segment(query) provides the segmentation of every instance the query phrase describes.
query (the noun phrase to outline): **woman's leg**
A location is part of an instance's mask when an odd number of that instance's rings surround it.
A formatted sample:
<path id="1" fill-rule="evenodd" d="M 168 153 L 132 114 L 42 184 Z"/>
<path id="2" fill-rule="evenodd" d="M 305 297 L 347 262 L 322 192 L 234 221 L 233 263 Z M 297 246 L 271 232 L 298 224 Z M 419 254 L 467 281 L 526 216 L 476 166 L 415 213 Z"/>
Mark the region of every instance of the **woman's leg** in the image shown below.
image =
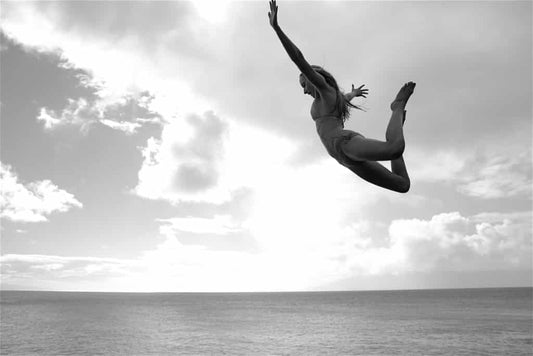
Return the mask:
<path id="1" fill-rule="evenodd" d="M 394 160 L 399 159 L 402 155 L 405 147 L 405 143 L 403 133 L 403 125 L 405 110 L 405 106 L 415 87 L 415 83 L 409 82 L 402 87 L 391 105 L 393 112 L 386 131 L 386 142 L 382 141 L 365 138 L 361 136 L 355 136 L 342 146 L 343 152 L 351 159 L 355 161 L 371 161 Z"/>
<path id="2" fill-rule="evenodd" d="M 404 183 L 408 183 L 408 188 L 410 185 L 410 180 L 403 157 L 403 156 L 399 158 L 391 161 L 391 167 L 392 173 L 393 173 L 403 178 L 404 182 Z"/>
<path id="3" fill-rule="evenodd" d="M 392 162 L 392 172 L 377 162 L 369 161 L 356 162 L 347 167 L 360 177 L 369 182 L 378 186 L 401 193 L 406 193 L 410 188 L 410 180 L 402 157 L 393 161 Z"/>
<path id="4" fill-rule="evenodd" d="M 341 146 L 346 156 L 355 161 L 386 161 L 396 159 L 402 156 L 405 146 L 402 124 L 403 120 L 403 109 L 394 110 L 388 125 L 386 133 L 386 141 L 377 140 L 360 136 L 355 136 Z"/>
<path id="5" fill-rule="evenodd" d="M 403 156 L 399 158 L 391 161 L 391 168 L 392 172 L 404 178 L 410 185 L 410 180 L 407 171 Z M 406 117 L 406 112 L 404 109 L 403 119 L 403 123 L 405 123 Z"/>

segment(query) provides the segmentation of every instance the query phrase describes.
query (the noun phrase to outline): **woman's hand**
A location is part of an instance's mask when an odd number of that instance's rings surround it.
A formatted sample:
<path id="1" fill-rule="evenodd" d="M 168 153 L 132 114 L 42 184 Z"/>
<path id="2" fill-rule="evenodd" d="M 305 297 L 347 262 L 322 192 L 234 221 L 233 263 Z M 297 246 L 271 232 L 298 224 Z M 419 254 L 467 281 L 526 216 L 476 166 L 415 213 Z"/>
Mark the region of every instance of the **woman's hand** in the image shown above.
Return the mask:
<path id="1" fill-rule="evenodd" d="M 278 27 L 278 23 L 277 18 L 278 7 L 275 0 L 270 0 L 270 11 L 268 14 L 270 25 L 274 28 Z"/>
<path id="2" fill-rule="evenodd" d="M 366 95 L 368 95 L 368 89 L 363 89 L 364 85 L 364 84 L 357 88 L 356 89 L 352 83 L 352 88 L 351 92 L 354 97 L 358 97 L 360 96 L 366 98 Z"/>

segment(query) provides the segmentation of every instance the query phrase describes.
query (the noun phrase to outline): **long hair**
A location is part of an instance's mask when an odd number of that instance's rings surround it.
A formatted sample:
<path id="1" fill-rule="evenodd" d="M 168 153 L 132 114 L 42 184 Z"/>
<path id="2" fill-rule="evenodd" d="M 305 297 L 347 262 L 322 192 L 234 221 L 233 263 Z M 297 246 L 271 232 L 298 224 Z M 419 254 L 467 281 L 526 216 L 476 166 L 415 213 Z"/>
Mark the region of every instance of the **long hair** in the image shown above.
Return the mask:
<path id="1" fill-rule="evenodd" d="M 362 108 L 356 105 L 352 104 L 345 98 L 344 93 L 340 89 L 334 77 L 330 73 L 320 66 L 316 65 L 312 65 L 311 67 L 325 78 L 326 82 L 337 91 L 336 105 L 336 109 L 339 113 L 343 122 L 344 122 L 349 118 L 350 114 L 350 109 L 354 108 L 359 110 L 363 110 Z"/>

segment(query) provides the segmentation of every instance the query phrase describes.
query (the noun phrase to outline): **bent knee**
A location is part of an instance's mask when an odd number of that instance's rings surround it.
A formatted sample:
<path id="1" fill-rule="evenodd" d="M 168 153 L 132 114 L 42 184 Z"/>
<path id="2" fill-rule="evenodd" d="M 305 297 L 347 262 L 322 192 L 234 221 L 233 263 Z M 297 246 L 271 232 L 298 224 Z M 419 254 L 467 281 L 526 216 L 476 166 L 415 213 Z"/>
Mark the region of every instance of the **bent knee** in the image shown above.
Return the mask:
<path id="1" fill-rule="evenodd" d="M 396 191 L 400 193 L 407 193 L 410 189 L 410 181 L 406 179 L 403 179 L 397 187 Z"/>
<path id="2" fill-rule="evenodd" d="M 405 148 L 405 141 L 403 140 L 399 140 L 395 142 L 390 144 L 389 149 L 390 155 L 392 160 L 399 159 L 403 155 Z"/>

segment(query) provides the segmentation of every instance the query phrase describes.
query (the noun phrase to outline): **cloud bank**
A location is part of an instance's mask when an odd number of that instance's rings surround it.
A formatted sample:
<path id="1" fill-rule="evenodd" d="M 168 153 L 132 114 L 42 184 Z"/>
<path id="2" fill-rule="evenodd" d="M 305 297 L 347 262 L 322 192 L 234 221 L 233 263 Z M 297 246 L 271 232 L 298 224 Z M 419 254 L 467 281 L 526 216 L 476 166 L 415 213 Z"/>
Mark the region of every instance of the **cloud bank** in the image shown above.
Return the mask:
<path id="1" fill-rule="evenodd" d="M 1 257 L 3 284 L 16 285 L 33 280 L 43 281 L 43 288 L 52 286 L 58 289 L 76 290 L 82 288 L 103 290 L 153 291 L 264 291 L 304 289 L 316 289 L 332 281 L 393 275 L 400 279 L 418 272 L 440 272 L 464 273 L 490 271 L 531 271 L 532 242 L 530 238 L 531 216 L 529 212 L 506 213 L 483 213 L 466 217 L 456 212 L 437 214 L 428 220 L 414 219 L 393 220 L 389 225 L 387 238 L 379 241 L 375 239 L 372 223 L 362 221 L 310 241 L 304 238 L 295 240 L 299 243 L 294 246 L 294 235 L 284 235 L 285 240 L 273 241 L 286 248 L 269 249 L 265 244 L 256 252 L 213 251 L 197 245 L 184 245 L 179 241 L 180 235 L 187 232 L 224 234 L 233 233 L 240 228 L 225 217 L 201 220 L 188 218 L 163 221 L 161 233 L 166 237 L 160 245 L 135 259 L 117 259 L 8 254 Z M 253 238 L 261 240 L 261 236 L 253 236 L 253 228 L 249 226 Z M 294 264 L 295 252 L 300 256 Z M 81 284 L 75 283 L 72 279 L 81 280 Z M 384 284 L 380 289 L 388 289 Z"/>

